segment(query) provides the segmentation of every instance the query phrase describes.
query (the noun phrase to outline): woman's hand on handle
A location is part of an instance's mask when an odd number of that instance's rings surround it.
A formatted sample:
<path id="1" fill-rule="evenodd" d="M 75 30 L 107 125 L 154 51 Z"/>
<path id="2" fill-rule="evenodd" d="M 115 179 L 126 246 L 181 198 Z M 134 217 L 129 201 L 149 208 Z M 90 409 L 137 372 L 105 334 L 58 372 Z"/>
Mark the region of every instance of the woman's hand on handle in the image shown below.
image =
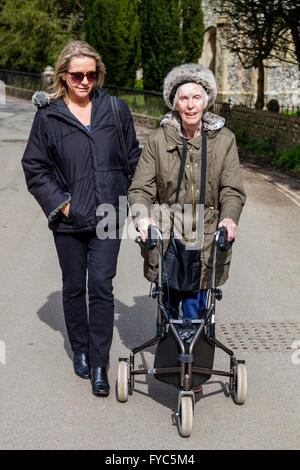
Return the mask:
<path id="1" fill-rule="evenodd" d="M 137 228 L 140 233 L 141 238 L 142 242 L 145 242 L 148 236 L 148 229 L 149 225 L 155 225 L 155 223 L 151 217 L 145 217 L 141 219 L 140 219 L 137 225 Z"/>
<path id="2" fill-rule="evenodd" d="M 236 238 L 238 231 L 238 227 L 232 219 L 228 218 L 225 218 L 219 223 L 218 228 L 222 227 L 220 226 L 225 226 L 227 229 L 227 233 L 228 233 L 227 237 L 227 241 L 230 242 Z"/>

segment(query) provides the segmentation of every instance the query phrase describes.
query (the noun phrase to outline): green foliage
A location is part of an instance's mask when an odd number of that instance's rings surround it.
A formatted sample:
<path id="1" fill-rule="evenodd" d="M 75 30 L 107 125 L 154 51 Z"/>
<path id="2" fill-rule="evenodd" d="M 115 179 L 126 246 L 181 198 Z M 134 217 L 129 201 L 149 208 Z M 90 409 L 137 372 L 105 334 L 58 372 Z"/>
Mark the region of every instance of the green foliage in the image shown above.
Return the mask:
<path id="1" fill-rule="evenodd" d="M 185 62 L 196 62 L 201 55 L 204 32 L 201 0 L 63 0 L 0 0 L 0 67 L 16 70 L 35 72 L 41 72 L 46 65 L 55 65 L 59 52 L 70 40 L 83 39 L 90 43 L 101 55 L 107 69 L 106 83 L 129 87 L 136 85 L 136 72 L 139 67 L 143 66 L 143 79 L 138 82 L 136 86 L 161 91 L 164 77 L 175 66 Z"/>
<path id="2" fill-rule="evenodd" d="M 287 168 L 296 173 L 300 173 L 300 145 L 295 145 L 289 150 L 282 153 L 276 160 L 276 164 L 283 167 Z"/>
<path id="3" fill-rule="evenodd" d="M 297 111 L 293 112 L 286 110 L 283 111 L 282 114 L 292 116 L 300 117 L 300 108 L 298 108 Z"/>
<path id="4" fill-rule="evenodd" d="M 125 91 L 121 89 L 114 90 L 114 94 L 115 94 L 128 104 L 131 111 L 136 113 L 143 114 L 156 117 L 162 117 L 167 111 L 165 103 L 162 97 L 160 96 L 144 94 L 145 93 L 137 93 L 133 91 Z M 110 92 L 110 88 L 108 91 Z"/>
<path id="5" fill-rule="evenodd" d="M 256 155 L 262 155 L 267 157 L 271 157 L 275 155 L 276 154 L 274 138 L 271 135 L 264 140 L 260 141 L 254 140 L 250 140 L 244 145 L 245 149 Z"/>
<path id="6" fill-rule="evenodd" d="M 129 87 L 134 86 L 136 75 L 136 71 L 140 62 L 140 37 L 138 15 L 138 0 L 93 0 L 87 11 L 85 29 L 87 42 L 99 52 L 106 67 L 107 71 L 106 83 Z"/>
<path id="7" fill-rule="evenodd" d="M 142 0 L 140 6 L 141 43 L 143 74 L 143 80 L 145 89 L 158 90 L 162 90 L 163 80 L 167 73 L 175 66 L 181 64 L 180 55 L 181 44 L 180 23 L 180 10 L 178 0 Z"/>
<path id="8" fill-rule="evenodd" d="M 239 129 L 234 132 L 235 134 L 236 141 L 238 146 L 244 146 L 248 141 L 247 135 L 246 134 L 246 130 L 244 129 Z"/>
<path id="9" fill-rule="evenodd" d="M 257 155 L 261 157 L 265 157 L 267 161 L 276 166 L 286 168 L 296 173 L 300 173 L 300 144 L 294 146 L 289 150 L 284 151 L 280 154 L 275 148 L 275 143 L 273 135 L 268 137 L 265 140 L 259 141 L 252 139 L 248 139 L 246 129 L 240 129 L 235 131 L 235 135 L 238 146 L 243 148 L 253 155 Z"/>
<path id="10" fill-rule="evenodd" d="M 140 80 L 136 80 L 135 84 L 135 88 L 141 90 L 143 90 L 144 86 L 143 85 L 143 78 L 138 79 Z"/>
<path id="11" fill-rule="evenodd" d="M 249 139 L 247 135 L 247 131 L 244 129 L 239 129 L 235 131 L 235 134 L 237 145 L 245 149 L 251 153 L 255 155 L 259 155 L 267 157 L 275 157 L 276 153 L 274 136 L 269 136 L 262 140 L 258 141 L 254 139 Z"/>
<path id="12" fill-rule="evenodd" d="M 69 11 L 69 15 L 66 19 L 66 10 L 63 16 L 61 8 L 61 3 L 57 0 L 3 0 L 0 5 L 0 23 L 1 27 L 0 34 L 0 67 L 31 72 L 41 72 L 45 66 L 50 65 L 54 66 L 60 51 L 72 38 L 73 26 L 76 22 L 76 15 L 80 9 L 77 1 L 73 1 L 73 9 Z"/>
<path id="13" fill-rule="evenodd" d="M 205 31 L 204 24 L 203 13 L 201 7 L 201 0 L 181 0 L 182 16 L 182 40 L 181 57 L 183 63 L 194 62 L 198 62 L 202 52 Z"/>
<path id="14" fill-rule="evenodd" d="M 145 89 L 162 90 L 163 81 L 168 72 L 175 66 L 179 65 L 186 62 L 197 62 L 201 55 L 204 38 L 204 31 L 203 14 L 201 8 L 201 0 L 141 0 L 140 7 L 141 41 L 143 74 Z"/>

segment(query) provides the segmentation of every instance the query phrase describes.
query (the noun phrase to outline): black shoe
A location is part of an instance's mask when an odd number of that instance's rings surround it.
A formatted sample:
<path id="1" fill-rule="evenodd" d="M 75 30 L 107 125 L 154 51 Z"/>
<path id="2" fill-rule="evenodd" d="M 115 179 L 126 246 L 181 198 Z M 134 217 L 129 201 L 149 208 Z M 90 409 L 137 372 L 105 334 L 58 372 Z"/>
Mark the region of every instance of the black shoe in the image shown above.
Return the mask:
<path id="1" fill-rule="evenodd" d="M 109 395 L 110 387 L 108 381 L 107 372 L 107 368 L 105 367 L 93 367 L 92 370 L 91 374 L 92 378 L 91 377 L 92 387 L 92 393 L 97 396 L 107 396 Z"/>
<path id="2" fill-rule="evenodd" d="M 82 378 L 87 379 L 91 377 L 90 372 L 90 368 L 88 362 L 88 354 L 86 353 L 82 353 L 80 354 L 74 354 L 74 357 L 73 362 L 75 374 Z"/>

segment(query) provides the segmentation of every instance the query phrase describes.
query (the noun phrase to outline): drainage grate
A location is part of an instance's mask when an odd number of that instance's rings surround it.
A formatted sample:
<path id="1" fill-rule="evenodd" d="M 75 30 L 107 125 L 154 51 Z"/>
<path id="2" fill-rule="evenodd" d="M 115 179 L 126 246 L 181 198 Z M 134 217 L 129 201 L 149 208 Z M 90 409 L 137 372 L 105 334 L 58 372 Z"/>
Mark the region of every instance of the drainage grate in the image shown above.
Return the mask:
<path id="1" fill-rule="evenodd" d="M 300 323 L 291 321 L 285 322 L 256 322 L 216 323 L 216 338 L 234 351 L 272 352 L 286 352 L 291 351 L 293 342 L 300 339 Z"/>

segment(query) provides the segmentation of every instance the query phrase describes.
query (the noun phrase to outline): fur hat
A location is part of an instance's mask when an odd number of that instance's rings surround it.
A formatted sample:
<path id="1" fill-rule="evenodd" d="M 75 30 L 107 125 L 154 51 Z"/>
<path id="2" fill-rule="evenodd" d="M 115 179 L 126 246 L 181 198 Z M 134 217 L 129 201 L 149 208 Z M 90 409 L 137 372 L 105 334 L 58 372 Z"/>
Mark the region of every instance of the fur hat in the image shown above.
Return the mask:
<path id="1" fill-rule="evenodd" d="M 216 99 L 217 94 L 217 90 L 215 78 L 211 70 L 205 67 L 201 64 L 191 63 L 187 63 L 173 68 L 164 79 L 163 96 L 168 108 L 173 109 L 174 98 L 178 87 L 186 83 L 198 83 L 206 90 L 208 97 L 208 101 L 206 109 L 208 109 L 212 106 Z"/>

